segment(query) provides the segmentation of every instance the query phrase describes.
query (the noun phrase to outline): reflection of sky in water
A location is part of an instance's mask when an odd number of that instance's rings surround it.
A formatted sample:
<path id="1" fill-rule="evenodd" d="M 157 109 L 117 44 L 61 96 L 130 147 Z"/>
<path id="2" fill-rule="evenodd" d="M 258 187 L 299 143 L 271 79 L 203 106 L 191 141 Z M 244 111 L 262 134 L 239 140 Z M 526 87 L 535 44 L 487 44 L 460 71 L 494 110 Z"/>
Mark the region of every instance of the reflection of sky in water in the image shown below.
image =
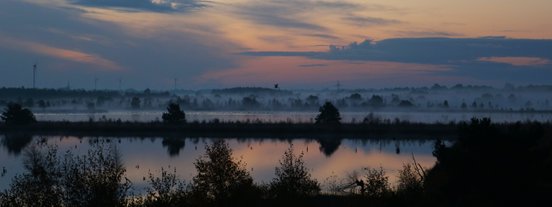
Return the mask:
<path id="1" fill-rule="evenodd" d="M 315 178 L 322 182 L 333 174 L 343 178 L 353 171 L 362 169 L 364 167 L 382 167 L 388 172 L 390 181 L 395 183 L 397 174 L 403 163 L 411 161 L 413 153 L 418 162 L 425 167 L 431 167 L 435 161 L 431 154 L 433 142 L 389 141 L 361 140 L 345 139 L 331 155 L 326 155 L 321 151 L 319 141 L 306 139 L 287 140 L 271 139 L 227 139 L 234 153 L 234 157 L 243 159 L 256 182 L 267 183 L 274 177 L 274 168 L 279 165 L 279 160 L 291 142 L 294 146 L 295 153 L 304 153 L 305 162 Z M 126 170 L 126 175 L 138 190 L 145 186 L 143 179 L 151 172 L 157 175 L 162 167 L 172 172 L 175 168 L 180 177 L 190 181 L 195 173 L 193 162 L 204 153 L 204 147 L 206 143 L 210 143 L 210 139 L 189 138 L 184 140 L 184 146 L 178 152 L 178 146 L 182 146 L 182 142 L 176 142 L 161 138 L 123 138 L 111 140 L 111 143 L 117 146 L 120 151 Z M 0 189 L 5 189 L 9 184 L 12 177 L 23 170 L 22 157 L 25 151 L 18 155 L 6 148 L 6 139 L 2 136 L 2 146 L 0 150 L 0 168 L 5 167 L 7 172 L 0 180 Z M 60 153 L 72 149 L 77 154 L 86 153 L 90 146 L 89 142 L 92 138 L 56 137 L 48 138 L 48 143 L 57 145 Z M 174 144 L 176 148 L 170 156 L 168 144 Z M 400 147 L 400 154 L 396 154 L 396 146 Z"/>
<path id="2" fill-rule="evenodd" d="M 474 117 L 490 117 L 495 122 L 511 122 L 531 120 L 538 121 L 552 121 L 552 114 L 548 113 L 543 114 L 531 113 L 510 113 L 506 112 L 502 113 L 474 112 L 406 112 L 408 111 L 401 112 L 386 111 L 382 112 L 372 112 L 375 115 L 384 119 L 394 120 L 396 118 L 413 122 L 432 123 L 436 122 L 467 121 Z M 319 112 L 306 112 L 266 111 L 186 111 L 186 118 L 191 121 L 209 121 L 214 119 L 218 119 L 222 121 L 244 121 L 248 120 L 253 121 L 257 120 L 278 122 L 281 121 L 304 122 L 313 122 L 314 118 Z M 52 121 L 60 121 L 64 120 L 71 121 L 87 121 L 91 118 L 95 120 L 99 120 L 103 118 L 114 120 L 120 119 L 123 121 L 158 121 L 164 111 L 111 111 L 103 113 L 38 113 L 35 114 L 38 120 L 43 121 L 51 120 Z M 341 112 L 343 121 L 348 122 L 354 121 L 359 122 L 371 112 L 345 112 Z"/>

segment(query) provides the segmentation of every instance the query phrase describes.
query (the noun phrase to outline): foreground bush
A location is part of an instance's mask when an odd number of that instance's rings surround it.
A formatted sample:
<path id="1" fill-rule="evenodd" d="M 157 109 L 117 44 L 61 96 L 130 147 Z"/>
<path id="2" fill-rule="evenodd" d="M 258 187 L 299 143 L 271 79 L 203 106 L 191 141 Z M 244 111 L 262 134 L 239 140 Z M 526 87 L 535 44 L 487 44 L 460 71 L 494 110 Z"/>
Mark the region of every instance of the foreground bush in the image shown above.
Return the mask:
<path id="1" fill-rule="evenodd" d="M 234 161 L 232 157 L 232 152 L 227 143 L 222 140 L 218 140 L 207 146 L 205 155 L 196 160 L 194 164 L 198 174 L 193 179 L 191 188 L 192 204 L 199 206 L 236 206 L 253 205 L 260 196 L 258 188 L 254 185 L 253 180 L 250 174 L 245 168 L 245 164 L 241 161 Z"/>
<path id="2" fill-rule="evenodd" d="M 315 179 L 311 178 L 311 175 L 305 165 L 303 158 L 303 153 L 298 155 L 294 154 L 292 146 L 290 146 L 286 151 L 280 161 L 280 166 L 275 169 L 276 176 L 270 185 L 270 194 L 280 200 L 289 201 L 293 201 L 296 199 L 301 199 L 318 195 L 320 191 L 320 184 Z"/>
<path id="3" fill-rule="evenodd" d="M 1 194 L 1 207 L 19 206 L 126 206 L 127 193 L 130 187 L 130 182 L 124 176 L 125 170 L 121 163 L 116 149 L 104 143 L 100 142 L 93 144 L 87 155 L 77 156 L 68 152 L 62 157 L 58 157 L 56 148 L 51 146 L 42 146 L 46 144 L 37 144 L 25 152 L 24 162 L 25 172 L 15 177 L 9 189 Z"/>

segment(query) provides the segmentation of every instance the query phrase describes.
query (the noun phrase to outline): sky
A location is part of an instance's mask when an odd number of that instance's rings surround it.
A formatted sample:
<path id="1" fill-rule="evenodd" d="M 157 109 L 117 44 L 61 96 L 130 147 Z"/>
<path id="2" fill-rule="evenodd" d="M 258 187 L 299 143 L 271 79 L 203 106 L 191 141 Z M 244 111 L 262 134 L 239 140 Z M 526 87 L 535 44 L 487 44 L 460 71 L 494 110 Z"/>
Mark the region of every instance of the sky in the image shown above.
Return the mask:
<path id="1" fill-rule="evenodd" d="M 333 88 L 338 81 L 344 88 L 372 88 L 418 86 L 428 86 L 435 83 L 451 85 L 455 83 L 500 86 L 509 83 L 522 85 L 531 84 L 552 84 L 552 0 L 471 0 L 453 1 L 431 0 L 160 0 L 0 0 L 0 87 L 32 87 L 33 64 L 37 64 L 37 88 L 59 88 L 64 87 L 92 89 L 147 88 L 161 90 L 177 88 L 184 89 L 218 88 L 244 86 L 270 87 L 277 82 L 282 88 L 303 88 L 316 89 Z"/>

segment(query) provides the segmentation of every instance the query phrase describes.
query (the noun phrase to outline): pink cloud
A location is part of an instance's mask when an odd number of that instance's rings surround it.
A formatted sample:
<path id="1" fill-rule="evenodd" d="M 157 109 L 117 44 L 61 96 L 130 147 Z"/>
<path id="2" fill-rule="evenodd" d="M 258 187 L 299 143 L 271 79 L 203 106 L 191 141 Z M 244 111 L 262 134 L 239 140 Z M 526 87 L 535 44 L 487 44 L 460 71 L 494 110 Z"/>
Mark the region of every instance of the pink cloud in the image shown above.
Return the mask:
<path id="1" fill-rule="evenodd" d="M 550 59 L 535 57 L 483 57 L 478 59 L 480 61 L 487 62 L 500 63 L 509 64 L 515 66 L 538 66 L 547 65 L 551 63 Z"/>
<path id="2" fill-rule="evenodd" d="M 0 42 L 5 46 L 18 50 L 23 50 L 55 58 L 81 63 L 98 66 L 99 69 L 104 70 L 116 71 L 123 70 L 123 67 L 112 61 L 108 59 L 102 57 L 98 55 L 88 53 L 76 50 L 67 49 L 56 47 L 51 46 L 41 43 L 34 42 L 21 40 L 19 39 L 2 36 Z"/>

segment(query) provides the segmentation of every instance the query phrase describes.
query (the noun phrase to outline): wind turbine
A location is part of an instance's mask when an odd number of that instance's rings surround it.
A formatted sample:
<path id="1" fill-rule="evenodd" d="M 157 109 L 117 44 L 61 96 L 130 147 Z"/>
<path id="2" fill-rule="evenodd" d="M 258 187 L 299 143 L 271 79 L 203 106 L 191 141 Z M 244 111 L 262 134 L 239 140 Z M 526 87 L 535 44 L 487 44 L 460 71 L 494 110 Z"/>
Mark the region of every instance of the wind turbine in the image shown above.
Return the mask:
<path id="1" fill-rule="evenodd" d="M 177 85 L 178 79 L 176 78 L 174 78 L 174 89 L 173 93 L 176 94 L 177 90 Z"/>
<path id="2" fill-rule="evenodd" d="M 33 65 L 33 89 L 37 88 L 36 87 L 36 73 L 37 69 L 37 65 L 36 61 Z"/>
<path id="3" fill-rule="evenodd" d="M 98 90 L 97 89 L 97 84 L 99 79 L 96 77 L 94 79 L 94 91 Z"/>

